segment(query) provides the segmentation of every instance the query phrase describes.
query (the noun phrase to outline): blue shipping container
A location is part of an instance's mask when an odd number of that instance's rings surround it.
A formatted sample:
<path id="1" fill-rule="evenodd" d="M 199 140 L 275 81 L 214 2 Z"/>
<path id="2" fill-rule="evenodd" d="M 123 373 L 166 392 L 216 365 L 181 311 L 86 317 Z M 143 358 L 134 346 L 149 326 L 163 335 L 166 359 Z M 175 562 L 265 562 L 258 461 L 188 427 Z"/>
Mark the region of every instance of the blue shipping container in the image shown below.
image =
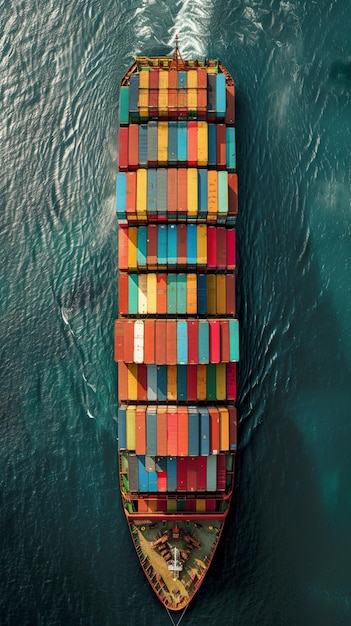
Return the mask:
<path id="1" fill-rule="evenodd" d="M 237 319 L 229 319 L 229 332 L 230 354 L 229 358 L 231 362 L 235 361 L 235 362 L 239 361 L 239 323 Z"/>
<path id="2" fill-rule="evenodd" d="M 187 135 L 188 137 L 187 128 L 187 123 L 180 121 L 178 124 L 178 162 L 182 163 L 186 163 L 188 150 L 187 149 Z"/>
<path id="3" fill-rule="evenodd" d="M 168 250 L 168 265 L 173 266 L 177 265 L 177 229 L 176 225 L 168 225 L 167 228 Z"/>
<path id="4" fill-rule="evenodd" d="M 158 257 L 157 261 L 160 266 L 168 264 L 167 263 L 167 225 L 163 224 L 158 225 L 157 234 L 157 253 Z"/>
<path id="5" fill-rule="evenodd" d="M 197 224 L 188 224 L 187 227 L 187 265 L 197 265 Z"/>
<path id="6" fill-rule="evenodd" d="M 145 124 L 140 124 L 139 127 L 139 145 L 138 147 L 139 151 L 139 155 L 138 157 L 139 161 L 139 167 L 144 168 L 146 168 L 148 163 L 147 156 L 147 125 Z"/>
<path id="7" fill-rule="evenodd" d="M 156 422 L 156 407 L 148 407 L 146 413 L 146 450 L 148 456 L 155 456 L 157 453 L 157 445 Z"/>
<path id="8" fill-rule="evenodd" d="M 177 396 L 179 401 L 186 401 L 187 399 L 187 366 L 183 365 L 177 365 Z"/>
<path id="9" fill-rule="evenodd" d="M 209 326 L 207 321 L 203 320 L 199 320 L 198 329 L 198 358 L 200 364 L 209 364 Z"/>
<path id="10" fill-rule="evenodd" d="M 226 79 L 224 73 L 218 73 L 216 76 L 216 117 L 220 118 L 224 118 L 226 107 Z"/>
<path id="11" fill-rule="evenodd" d="M 140 226 L 137 231 L 137 264 L 138 268 L 146 267 L 147 243 L 147 227 L 143 226 Z"/>
<path id="12" fill-rule="evenodd" d="M 156 214 L 157 208 L 157 170 L 153 168 L 147 169 L 147 210 L 148 214 Z"/>
<path id="13" fill-rule="evenodd" d="M 178 319 L 177 324 L 177 364 L 187 364 L 188 360 L 188 328 L 187 321 L 179 321 Z"/>
<path id="14" fill-rule="evenodd" d="M 178 139 L 177 122 L 171 121 L 168 124 L 168 160 L 169 164 L 175 165 L 177 163 L 178 153 Z"/>
<path id="15" fill-rule="evenodd" d="M 167 457 L 167 490 L 170 491 L 176 491 L 177 469 L 177 462 L 176 457 Z"/>
<path id="16" fill-rule="evenodd" d="M 186 274 L 180 273 L 177 277 L 177 314 L 186 314 L 187 294 Z"/>
<path id="17" fill-rule="evenodd" d="M 199 315 L 205 315 L 207 312 L 207 278 L 205 274 L 198 274 L 197 279 L 197 311 Z"/>
<path id="18" fill-rule="evenodd" d="M 207 170 L 203 169 L 199 169 L 198 172 L 198 219 L 206 219 L 208 210 L 208 174 Z"/>
<path id="19" fill-rule="evenodd" d="M 135 315 L 138 313 L 138 274 L 129 274 L 128 277 L 128 313 Z"/>
<path id="20" fill-rule="evenodd" d="M 157 365 L 153 364 L 148 364 L 147 367 L 147 387 L 148 385 L 147 397 L 149 401 L 156 401 L 157 399 Z"/>
<path id="21" fill-rule="evenodd" d="M 139 491 L 142 492 L 147 492 L 149 489 L 149 483 L 148 472 L 146 471 L 145 464 L 145 455 L 141 455 L 137 457 L 138 459 L 138 469 Z"/>
<path id="22" fill-rule="evenodd" d="M 216 165 L 217 160 L 216 151 L 216 125 L 212 123 L 208 123 L 208 164 L 211 165 Z"/>
<path id="23" fill-rule="evenodd" d="M 157 121 L 149 121 L 147 125 L 148 126 L 147 147 L 148 162 L 156 165 L 158 158 L 158 136 Z"/>
<path id="24" fill-rule="evenodd" d="M 226 127 L 226 163 L 227 169 L 234 170 L 236 167 L 236 156 L 235 133 L 235 127 Z"/>
<path id="25" fill-rule="evenodd" d="M 205 456 L 210 455 L 210 432 L 209 413 L 207 408 L 199 408 L 200 418 L 200 455 Z"/>
<path id="26" fill-rule="evenodd" d="M 138 100 L 139 92 L 138 94 L 139 86 L 139 74 L 132 74 L 130 78 L 129 93 L 129 111 L 133 120 L 138 117 Z"/>
<path id="27" fill-rule="evenodd" d="M 126 407 L 121 407 L 121 405 L 118 409 L 118 445 L 119 449 L 126 449 Z"/>
<path id="28" fill-rule="evenodd" d="M 182 89 L 186 89 L 187 87 L 187 73 L 184 71 L 178 71 L 178 88 Z"/>

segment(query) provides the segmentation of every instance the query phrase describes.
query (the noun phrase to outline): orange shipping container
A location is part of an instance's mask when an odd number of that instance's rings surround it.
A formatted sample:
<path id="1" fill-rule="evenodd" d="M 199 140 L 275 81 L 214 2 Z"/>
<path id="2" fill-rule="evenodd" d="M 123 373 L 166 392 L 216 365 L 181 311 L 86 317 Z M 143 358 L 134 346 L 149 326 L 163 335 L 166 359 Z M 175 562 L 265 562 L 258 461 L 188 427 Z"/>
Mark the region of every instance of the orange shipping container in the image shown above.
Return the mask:
<path id="1" fill-rule="evenodd" d="M 198 139 L 197 135 L 198 131 L 197 126 L 197 122 L 190 121 L 188 124 L 188 166 L 193 167 L 197 167 L 197 154 L 198 150 L 197 145 L 197 139 Z"/>
<path id="2" fill-rule="evenodd" d="M 186 292 L 187 299 L 186 308 L 187 314 L 197 314 L 197 275 L 192 273 L 187 275 L 187 283 L 186 281 L 187 293 Z"/>
<path id="3" fill-rule="evenodd" d="M 128 232 L 130 230 L 126 227 L 119 227 L 118 232 L 118 266 L 120 270 L 128 271 Z"/>
<path id="4" fill-rule="evenodd" d="M 175 365 L 168 365 L 167 370 L 167 400 L 170 401 L 176 401 L 177 399 L 177 366 Z"/>
<path id="5" fill-rule="evenodd" d="M 205 67 L 201 68 L 203 67 L 197 69 L 197 85 L 199 89 L 203 89 L 207 90 L 207 71 Z"/>
<path id="6" fill-rule="evenodd" d="M 198 136 L 197 147 L 198 153 L 197 158 L 198 166 L 207 166 L 208 160 L 208 129 L 207 122 L 203 121 L 198 121 Z"/>
<path id="7" fill-rule="evenodd" d="M 118 286 L 119 290 L 118 296 L 119 304 L 118 309 L 120 315 L 128 314 L 128 274 L 124 273 L 119 273 L 119 282 Z"/>
<path id="8" fill-rule="evenodd" d="M 229 326 L 227 318 L 226 320 L 220 320 L 220 331 L 221 353 L 221 362 L 225 363 L 229 363 L 230 350 L 229 352 L 230 347 Z"/>
<path id="9" fill-rule="evenodd" d="M 216 277 L 216 309 L 217 315 L 226 315 L 227 311 L 226 310 L 226 278 L 227 278 L 225 274 L 217 274 Z"/>
<path id="10" fill-rule="evenodd" d="M 207 369 L 206 365 L 200 363 L 197 367 L 197 394 L 198 400 L 206 400 L 207 391 L 206 388 L 206 375 Z"/>
<path id="11" fill-rule="evenodd" d="M 124 361 L 127 363 L 134 363 L 134 320 L 124 320 Z"/>
<path id="12" fill-rule="evenodd" d="M 226 165 L 226 128 L 225 124 L 216 124 L 216 155 L 217 165 L 218 169 L 225 169 Z"/>
<path id="13" fill-rule="evenodd" d="M 236 216 L 238 213 L 238 181 L 237 174 L 233 173 L 228 173 L 228 216 Z"/>
<path id="14" fill-rule="evenodd" d="M 167 279 L 166 274 L 157 274 L 157 314 L 167 314 Z"/>
<path id="15" fill-rule="evenodd" d="M 157 456 L 167 456 L 168 452 L 167 447 L 167 406 L 157 406 L 157 423 L 156 427 L 157 437 Z"/>
<path id="16" fill-rule="evenodd" d="M 123 361 L 124 355 L 124 319 L 116 319 L 114 325 L 114 360 L 117 362 Z"/>
<path id="17" fill-rule="evenodd" d="M 166 361 L 168 365 L 177 365 L 177 321 L 168 319 L 166 322 Z"/>
<path id="18" fill-rule="evenodd" d="M 225 121 L 226 125 L 230 125 L 234 124 L 235 120 L 235 89 L 234 85 L 230 85 L 226 84 L 226 104 Z"/>
<path id="19" fill-rule="evenodd" d="M 220 418 L 220 450 L 225 451 L 229 450 L 229 413 L 227 408 L 221 407 L 219 408 Z"/>
<path id="20" fill-rule="evenodd" d="M 122 361 L 118 361 L 118 397 L 119 403 L 128 399 L 128 368 L 127 364 Z"/>
<path id="21" fill-rule="evenodd" d="M 155 319 L 145 319 L 144 324 L 144 364 L 155 364 Z"/>
<path id="22" fill-rule="evenodd" d="M 158 365 L 166 364 L 167 360 L 166 353 L 166 320 L 162 319 L 157 319 L 155 323 L 155 360 Z"/>

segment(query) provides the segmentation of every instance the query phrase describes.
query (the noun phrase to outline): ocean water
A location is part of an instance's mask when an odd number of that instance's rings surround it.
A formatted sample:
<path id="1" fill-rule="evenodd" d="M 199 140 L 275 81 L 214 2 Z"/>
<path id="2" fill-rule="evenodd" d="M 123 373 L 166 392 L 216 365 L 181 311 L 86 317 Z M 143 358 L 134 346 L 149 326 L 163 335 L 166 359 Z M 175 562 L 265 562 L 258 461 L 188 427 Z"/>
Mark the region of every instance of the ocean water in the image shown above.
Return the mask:
<path id="1" fill-rule="evenodd" d="M 350 451 L 351 391 L 351 218 L 350 195 L 351 97 L 351 4 L 346 0 L 290 1 L 270 0 L 75 0 L 0 0 L 1 135 L 0 218 L 0 357 L 0 474 L 1 488 L 0 625 L 5 626 L 145 626 L 170 623 L 139 568 L 125 524 L 118 491 L 116 452 L 116 374 L 112 351 L 113 323 L 117 307 L 117 225 L 114 200 L 116 167 L 119 81 L 136 53 L 171 53 L 177 32 L 183 57 L 220 57 L 235 78 L 237 94 L 237 146 L 240 187 L 238 299 L 241 324 L 240 433 L 236 495 L 221 544 L 203 586 L 183 618 L 182 625 L 289 626 L 348 626 L 351 622 L 351 474 Z"/>

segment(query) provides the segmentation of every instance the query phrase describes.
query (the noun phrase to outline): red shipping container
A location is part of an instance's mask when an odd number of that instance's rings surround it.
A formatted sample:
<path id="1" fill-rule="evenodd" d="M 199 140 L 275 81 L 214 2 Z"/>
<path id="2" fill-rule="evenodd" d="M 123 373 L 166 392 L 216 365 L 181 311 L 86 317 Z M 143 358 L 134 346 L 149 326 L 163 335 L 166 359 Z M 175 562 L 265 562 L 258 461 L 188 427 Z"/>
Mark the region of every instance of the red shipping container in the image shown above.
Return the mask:
<path id="1" fill-rule="evenodd" d="M 167 471 L 157 472 L 158 487 L 158 491 L 161 492 L 166 492 L 167 490 Z M 167 510 L 167 501 L 165 500 L 158 500 L 158 510 L 163 510 L 165 513 Z M 164 505 L 162 509 L 162 504 Z"/>
<path id="2" fill-rule="evenodd" d="M 124 273 L 120 273 L 119 275 L 118 290 L 119 288 L 118 301 L 119 299 L 118 306 L 119 314 L 124 315 L 128 314 L 128 274 Z"/>
<path id="3" fill-rule="evenodd" d="M 157 447 L 157 456 L 167 456 L 167 406 L 158 406 L 157 409 L 156 419 Z"/>
<path id="4" fill-rule="evenodd" d="M 227 263 L 226 228 L 224 227 L 216 227 L 217 235 L 216 247 L 217 267 L 219 269 L 226 269 Z"/>
<path id="5" fill-rule="evenodd" d="M 217 256 L 216 248 L 217 236 L 217 228 L 213 226 L 209 226 L 207 229 L 207 266 L 210 270 L 216 268 Z"/>
<path id="6" fill-rule="evenodd" d="M 190 512 L 190 511 L 195 512 L 196 510 L 196 499 L 194 498 L 188 498 L 186 501 L 186 510 Z"/>
<path id="7" fill-rule="evenodd" d="M 159 498 L 157 501 L 157 504 L 158 510 L 166 513 L 167 511 L 167 501 L 168 500 Z M 166 482 L 167 480 L 167 474 L 166 476 Z M 166 489 L 167 491 L 167 488 Z M 159 490 L 160 492 L 160 489 Z"/>
<path id="8" fill-rule="evenodd" d="M 116 362 L 123 361 L 124 355 L 124 319 L 116 319 L 114 325 L 114 359 Z"/>
<path id="9" fill-rule="evenodd" d="M 171 89 L 177 89 L 178 85 L 178 71 L 174 69 L 170 69 L 168 73 L 168 88 Z"/>
<path id="10" fill-rule="evenodd" d="M 218 491 L 224 491 L 226 487 L 226 455 L 220 453 L 217 457 L 217 477 L 216 486 Z"/>
<path id="11" fill-rule="evenodd" d="M 166 274 L 157 274 L 157 314 L 167 314 L 167 279 Z"/>
<path id="12" fill-rule="evenodd" d="M 177 324 L 176 320 L 166 320 L 166 363 L 169 365 L 177 365 Z"/>
<path id="13" fill-rule="evenodd" d="M 236 400 L 237 393 L 236 374 L 236 363 L 234 362 L 229 362 L 231 363 L 227 363 L 227 373 L 226 371 L 227 379 L 227 399 L 230 400 Z"/>
<path id="14" fill-rule="evenodd" d="M 137 398 L 139 402 L 147 402 L 147 368 L 146 364 L 139 364 L 138 366 L 138 370 L 137 393 Z"/>
<path id="15" fill-rule="evenodd" d="M 187 460 L 187 491 L 194 492 L 198 491 L 197 490 L 197 457 L 188 457 Z"/>
<path id="16" fill-rule="evenodd" d="M 190 401 L 196 401 L 197 399 L 197 365 L 188 365 L 187 368 L 187 400 Z"/>
<path id="17" fill-rule="evenodd" d="M 221 356 L 220 361 L 225 363 L 229 363 L 230 353 L 230 344 L 229 327 L 228 320 L 220 320 L 219 325 L 220 323 L 220 334 Z"/>
<path id="18" fill-rule="evenodd" d="M 187 483 L 187 457 L 178 457 L 177 460 L 177 491 L 186 491 Z"/>
<path id="19" fill-rule="evenodd" d="M 206 117 L 207 111 L 207 89 L 199 89 L 198 87 L 197 94 L 197 104 L 198 114 L 200 119 L 204 119 Z"/>
<path id="20" fill-rule="evenodd" d="M 135 451 L 137 455 L 146 455 L 146 406 L 138 406 L 136 407 L 135 430 L 135 438 L 136 444 Z"/>
<path id="21" fill-rule="evenodd" d="M 144 322 L 144 364 L 155 364 L 155 319 L 145 319 Z"/>
<path id="22" fill-rule="evenodd" d="M 178 102 L 177 89 L 173 88 L 169 88 L 168 91 L 168 114 L 170 119 L 178 117 Z M 171 72 L 170 75 L 168 76 L 171 76 Z"/>
<path id="23" fill-rule="evenodd" d="M 177 197 L 177 210 L 179 219 L 186 219 L 187 211 L 187 168 L 179 168 L 178 171 Z"/>
<path id="24" fill-rule="evenodd" d="M 178 170 L 174 168 L 169 168 L 167 171 L 167 210 L 168 214 L 171 218 L 175 218 L 177 213 L 178 207 L 178 196 L 177 192 L 178 176 Z"/>
<path id="25" fill-rule="evenodd" d="M 128 163 L 129 169 L 135 170 L 138 168 L 139 160 L 139 128 L 138 124 L 129 124 L 128 151 Z"/>
<path id="26" fill-rule="evenodd" d="M 177 226 L 178 242 L 177 240 L 178 254 L 178 265 L 183 266 L 187 264 L 187 228 L 186 224 L 178 224 Z"/>
<path id="27" fill-rule="evenodd" d="M 178 432 L 177 407 L 173 407 L 169 406 L 167 412 L 167 456 L 177 456 L 178 446 Z"/>
<path id="28" fill-rule="evenodd" d="M 118 231 L 118 265 L 119 269 L 127 271 L 129 269 L 128 262 L 128 240 L 129 242 L 128 233 L 128 228 L 119 226 Z"/>
<path id="29" fill-rule="evenodd" d="M 216 500 L 214 499 L 206 499 L 206 511 L 209 512 L 215 512 L 216 508 Z"/>
<path id="30" fill-rule="evenodd" d="M 124 361 L 127 363 L 134 363 L 134 320 L 129 320 L 124 320 Z"/>
<path id="31" fill-rule="evenodd" d="M 197 457 L 197 490 L 200 491 L 206 491 L 207 483 L 207 457 L 205 456 L 202 457 L 200 456 Z"/>
<path id="32" fill-rule="evenodd" d="M 237 411 L 236 407 L 232 406 L 228 406 L 229 414 L 229 447 L 231 451 L 236 450 L 237 446 Z"/>
<path id="33" fill-rule="evenodd" d="M 236 173 L 228 173 L 228 216 L 236 216 L 238 213 L 238 179 Z"/>
<path id="34" fill-rule="evenodd" d="M 118 399 L 120 402 L 124 401 L 128 399 L 128 366 L 121 360 L 118 364 Z"/>
<path id="35" fill-rule="evenodd" d="M 199 362 L 198 353 L 198 320 L 188 320 L 188 364 L 196 364 Z"/>
<path id="36" fill-rule="evenodd" d="M 177 452 L 179 456 L 188 456 L 188 411 L 186 407 L 178 407 L 178 426 L 177 435 L 178 439 L 177 446 Z"/>
<path id="37" fill-rule="evenodd" d="M 236 234 L 235 229 L 229 228 L 227 231 L 227 270 L 235 270 L 236 266 Z"/>
<path id="38" fill-rule="evenodd" d="M 225 124 L 216 124 L 216 151 L 217 169 L 224 170 L 226 167 L 226 128 Z"/>
<path id="39" fill-rule="evenodd" d="M 196 167 L 197 165 L 198 150 L 197 146 L 198 142 L 197 135 L 197 122 L 193 121 L 189 121 L 188 124 L 188 166 L 192 167 Z"/>
<path id="40" fill-rule="evenodd" d="M 220 447 L 220 425 L 218 409 L 214 408 L 209 408 L 210 422 L 210 427 L 211 439 L 210 437 L 211 445 L 211 454 L 218 454 Z"/>
<path id="41" fill-rule="evenodd" d="M 207 70 L 204 66 L 203 68 L 198 68 L 197 71 L 197 85 L 199 89 L 203 89 L 207 90 Z"/>
<path id="42" fill-rule="evenodd" d="M 126 177 L 126 207 L 127 219 L 133 219 L 136 214 L 136 172 L 135 171 L 131 172 L 127 172 Z"/>
<path id="43" fill-rule="evenodd" d="M 125 127 L 120 127 L 119 132 L 118 151 L 119 149 L 119 169 L 122 171 L 126 171 L 128 168 L 128 150 L 129 126 Z"/>
<path id="44" fill-rule="evenodd" d="M 149 268 L 155 268 L 157 265 L 157 224 L 148 224 L 147 229 L 147 264 Z"/>
<path id="45" fill-rule="evenodd" d="M 166 320 L 162 319 L 157 319 L 155 322 L 155 360 L 158 365 L 163 365 L 167 363 L 166 346 Z"/>
<path id="46" fill-rule="evenodd" d="M 234 85 L 230 85 L 226 84 L 226 101 L 225 124 L 227 125 L 231 125 L 235 123 L 235 89 Z"/>
<path id="47" fill-rule="evenodd" d="M 157 117 L 159 112 L 158 109 L 158 90 L 154 89 L 150 89 L 148 93 L 149 117 Z"/>
<path id="48" fill-rule="evenodd" d="M 219 321 L 215 320 L 209 320 L 209 341 L 210 363 L 219 363 L 221 359 L 220 358 L 220 326 Z"/>
<path id="49" fill-rule="evenodd" d="M 235 278 L 235 274 L 226 274 L 226 311 L 227 315 L 236 315 L 236 295 Z"/>

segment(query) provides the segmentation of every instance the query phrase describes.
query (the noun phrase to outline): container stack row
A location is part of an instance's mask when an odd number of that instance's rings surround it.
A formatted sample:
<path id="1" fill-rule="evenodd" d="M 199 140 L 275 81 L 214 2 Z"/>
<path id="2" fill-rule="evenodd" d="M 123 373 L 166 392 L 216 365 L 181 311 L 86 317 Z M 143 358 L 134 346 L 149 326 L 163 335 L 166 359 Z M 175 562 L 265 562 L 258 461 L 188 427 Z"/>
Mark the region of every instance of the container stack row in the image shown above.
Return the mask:
<path id="1" fill-rule="evenodd" d="M 236 267 L 236 229 L 222 226 L 208 226 L 204 224 L 165 224 L 150 224 L 146 226 L 120 227 L 118 239 L 118 258 L 119 270 L 132 272 L 138 270 L 170 269 L 175 270 L 197 268 L 201 268 L 201 271 L 210 270 L 234 271 Z"/>
<path id="2" fill-rule="evenodd" d="M 185 315 L 234 316 L 236 312 L 235 283 L 235 272 L 227 273 L 179 273 L 175 272 L 161 273 L 152 272 L 146 273 L 134 273 L 120 272 L 119 279 L 118 308 L 121 315 L 132 315 L 136 316 L 153 315 Z"/>
<path id="3" fill-rule="evenodd" d="M 237 444 L 236 434 L 237 422 L 236 408 L 230 405 L 226 407 L 206 406 L 202 407 L 194 406 L 161 405 L 157 406 L 137 405 L 120 406 L 118 411 L 119 429 L 119 448 L 150 457 L 189 456 L 202 456 L 215 455 L 230 450 L 235 451 Z"/>
<path id="4" fill-rule="evenodd" d="M 114 354 L 116 362 L 133 363 L 138 364 L 177 365 L 239 362 L 239 327 L 237 319 L 188 319 L 130 319 L 120 318 L 115 321 L 115 333 Z"/>
<path id="5" fill-rule="evenodd" d="M 118 399 L 120 403 L 135 402 L 155 402 L 159 403 L 176 402 L 192 402 L 235 401 L 237 392 L 236 379 L 236 363 L 225 363 L 198 365 L 183 365 L 127 364 L 122 361 L 118 363 Z"/>
<path id="6" fill-rule="evenodd" d="M 237 175 L 224 171 L 190 168 L 152 168 L 148 170 L 142 168 L 132 172 L 119 172 L 117 177 L 116 190 L 116 211 L 120 224 L 153 222 L 178 221 L 214 223 L 231 225 L 235 224 L 238 208 L 238 192 Z"/>
<path id="7" fill-rule="evenodd" d="M 224 121 L 228 125 L 234 124 L 235 118 L 235 99 L 234 85 L 227 82 L 224 74 L 218 71 L 218 66 L 212 67 L 199 67 L 185 71 L 172 68 L 168 70 L 158 67 L 144 68 L 139 72 L 131 75 L 129 85 L 121 86 L 120 97 L 120 125 L 143 122 L 153 119 L 194 119 L 212 121 Z"/>
<path id="8" fill-rule="evenodd" d="M 207 167 L 211 169 L 235 171 L 236 167 L 235 132 L 235 127 L 198 121 L 162 122 L 151 121 L 146 124 L 132 124 L 119 129 L 119 167 L 121 171 L 134 170 L 139 168 L 170 167 Z"/>

